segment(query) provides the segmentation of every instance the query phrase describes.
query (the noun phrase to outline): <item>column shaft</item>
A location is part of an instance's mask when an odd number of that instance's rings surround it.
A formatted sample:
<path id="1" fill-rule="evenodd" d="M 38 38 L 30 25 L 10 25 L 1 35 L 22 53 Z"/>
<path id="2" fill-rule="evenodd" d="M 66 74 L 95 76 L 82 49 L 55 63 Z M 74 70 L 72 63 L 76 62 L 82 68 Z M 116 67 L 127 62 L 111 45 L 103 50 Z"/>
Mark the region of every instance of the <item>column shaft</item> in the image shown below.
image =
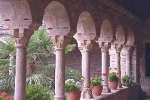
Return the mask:
<path id="1" fill-rule="evenodd" d="M 16 68 L 15 83 L 15 87 L 14 100 L 25 100 L 26 96 L 26 48 L 22 48 L 18 47 L 16 49 Z"/>
<path id="2" fill-rule="evenodd" d="M 81 95 L 81 99 L 79 100 L 84 100 L 93 98 L 92 92 L 90 88 L 90 51 L 89 50 L 85 50 L 84 52 L 83 50 L 82 59 L 83 59 L 85 60 L 81 62 L 84 63 L 82 69 L 83 67 L 83 72 L 82 70 L 83 74 L 81 75 L 85 75 L 82 77 L 84 77 L 83 88 Z"/>
<path id="3" fill-rule="evenodd" d="M 117 72 L 119 80 L 118 81 L 118 88 L 122 88 L 121 79 L 121 74 L 120 61 L 120 52 L 116 52 L 116 62 L 117 70 L 118 74 Z"/>
<path id="4" fill-rule="evenodd" d="M 64 62 L 65 58 L 65 53 L 64 49 L 57 49 L 56 52 L 56 60 L 55 75 L 55 99 L 53 100 L 65 100 L 65 94 L 64 96 L 65 90 L 65 60 Z"/>
<path id="5" fill-rule="evenodd" d="M 84 63 L 83 68 L 84 68 L 83 71 L 84 79 L 85 77 L 84 83 L 84 87 L 82 88 L 90 88 L 90 66 L 89 53 L 88 51 L 84 51 L 83 56 L 83 60 L 85 60 L 81 63 Z"/>
<path id="6" fill-rule="evenodd" d="M 81 64 L 82 76 L 84 76 L 84 63 L 85 61 L 83 55 L 84 51 L 82 50 L 80 50 L 82 58 Z"/>
<path id="7" fill-rule="evenodd" d="M 130 52 L 127 52 L 126 57 L 126 75 L 130 76 L 131 74 L 131 69 L 130 56 Z"/>
<path id="8" fill-rule="evenodd" d="M 107 61 L 108 63 L 107 59 L 108 61 L 107 55 L 107 51 L 102 51 L 102 79 L 103 79 L 102 83 L 103 87 L 103 91 L 101 92 L 106 93 L 110 92 L 110 90 L 108 86 L 108 70 L 107 66 L 108 68 Z"/>

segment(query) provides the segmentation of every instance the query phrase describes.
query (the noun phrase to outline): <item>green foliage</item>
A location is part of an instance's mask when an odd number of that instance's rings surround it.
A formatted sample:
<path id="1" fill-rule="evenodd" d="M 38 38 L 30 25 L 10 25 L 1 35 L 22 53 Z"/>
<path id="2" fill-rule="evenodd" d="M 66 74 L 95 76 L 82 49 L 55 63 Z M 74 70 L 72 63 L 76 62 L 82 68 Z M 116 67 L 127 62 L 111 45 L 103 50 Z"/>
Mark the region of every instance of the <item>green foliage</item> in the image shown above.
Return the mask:
<path id="1" fill-rule="evenodd" d="M 52 83 L 51 83 L 53 79 L 52 79 L 44 74 L 40 73 L 42 74 L 37 73 L 39 74 L 33 74 L 27 77 L 27 81 L 26 79 L 28 85 L 35 84 L 39 84 L 49 86 L 51 86 Z"/>
<path id="2" fill-rule="evenodd" d="M 65 67 L 65 76 L 66 80 L 69 79 L 74 79 L 76 81 L 80 81 L 81 77 L 80 78 L 79 74 L 77 70 L 70 67 Z"/>
<path id="3" fill-rule="evenodd" d="M 5 91 L 11 93 L 14 91 L 14 76 L 9 75 L 9 67 L 7 66 L 1 65 L 0 68 L 0 91 Z"/>
<path id="4" fill-rule="evenodd" d="M 129 87 L 134 85 L 136 83 L 133 82 L 133 78 L 130 76 L 126 75 L 122 77 L 122 79 L 123 85 Z"/>
<path id="5" fill-rule="evenodd" d="M 111 72 L 113 73 L 109 73 L 108 78 L 109 81 L 118 81 L 119 78 L 118 77 L 115 72 Z"/>
<path id="6" fill-rule="evenodd" d="M 65 53 L 67 53 L 74 50 L 76 46 L 76 44 L 69 44 L 66 46 Z"/>
<path id="7" fill-rule="evenodd" d="M 77 84 L 76 86 L 76 82 L 72 79 L 67 79 L 65 82 L 65 91 L 67 92 L 71 92 L 80 91 L 80 88 Z"/>
<path id="8" fill-rule="evenodd" d="M 50 100 L 50 94 L 48 92 L 48 87 L 40 85 L 41 84 L 33 84 L 29 86 L 28 86 L 26 90 L 26 100 Z"/>
<path id="9" fill-rule="evenodd" d="M 3 59 L 1 58 L 5 59 L 3 58 L 8 58 L 9 54 L 15 54 L 15 49 L 14 45 L 15 43 L 13 38 L 9 37 L 8 36 L 5 40 L 5 43 L 4 41 L 0 41 L 0 58 Z"/>
<path id="10" fill-rule="evenodd" d="M 91 80 L 91 85 L 92 87 L 95 86 L 101 85 L 102 81 L 103 81 L 101 77 L 93 77 Z"/>
<path id="11" fill-rule="evenodd" d="M 42 57 L 45 57 L 51 55 L 49 54 L 54 54 L 54 46 L 51 39 L 45 32 L 45 28 L 43 27 L 42 26 L 39 30 L 35 31 L 35 32 L 32 36 L 29 42 L 28 49 L 27 48 L 28 56 L 32 57 L 36 57 L 35 56 L 39 58 L 37 59 L 42 59 Z"/>

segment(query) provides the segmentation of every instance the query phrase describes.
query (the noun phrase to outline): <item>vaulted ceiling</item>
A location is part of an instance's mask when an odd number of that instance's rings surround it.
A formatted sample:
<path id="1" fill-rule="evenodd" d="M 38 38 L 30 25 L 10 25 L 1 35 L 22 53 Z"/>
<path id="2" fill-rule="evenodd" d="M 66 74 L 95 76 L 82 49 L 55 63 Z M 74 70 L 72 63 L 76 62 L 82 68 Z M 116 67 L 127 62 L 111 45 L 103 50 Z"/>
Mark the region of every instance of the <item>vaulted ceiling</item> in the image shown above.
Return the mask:
<path id="1" fill-rule="evenodd" d="M 147 20 L 145 19 L 150 18 L 150 0 L 113 0 L 118 3 L 129 11 L 136 15 L 138 17 L 144 20 Z"/>

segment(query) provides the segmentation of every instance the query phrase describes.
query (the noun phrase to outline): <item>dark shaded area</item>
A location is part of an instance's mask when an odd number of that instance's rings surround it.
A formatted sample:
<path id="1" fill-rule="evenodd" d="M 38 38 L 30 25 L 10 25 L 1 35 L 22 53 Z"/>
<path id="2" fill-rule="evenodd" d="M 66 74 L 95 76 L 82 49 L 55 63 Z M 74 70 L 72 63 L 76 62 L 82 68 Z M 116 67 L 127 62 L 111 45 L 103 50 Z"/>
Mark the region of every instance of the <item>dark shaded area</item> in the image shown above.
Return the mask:
<path id="1" fill-rule="evenodd" d="M 145 20 L 150 17 L 150 0 L 113 0 L 118 3 L 129 11 L 136 15 L 138 17 L 144 20 Z"/>
<path id="2" fill-rule="evenodd" d="M 145 45 L 146 49 L 146 77 L 150 77 L 150 43 L 148 43 Z"/>

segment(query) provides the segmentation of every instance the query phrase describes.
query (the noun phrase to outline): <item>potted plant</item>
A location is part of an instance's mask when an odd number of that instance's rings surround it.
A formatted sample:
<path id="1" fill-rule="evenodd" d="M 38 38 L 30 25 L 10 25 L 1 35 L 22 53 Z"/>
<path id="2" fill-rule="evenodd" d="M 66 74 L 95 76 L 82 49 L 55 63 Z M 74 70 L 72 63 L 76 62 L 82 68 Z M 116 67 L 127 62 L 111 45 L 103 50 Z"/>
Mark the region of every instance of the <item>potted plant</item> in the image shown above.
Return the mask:
<path id="1" fill-rule="evenodd" d="M 126 87 L 134 86 L 133 78 L 130 76 L 126 75 L 122 77 L 122 80 L 123 86 L 128 86 Z"/>
<path id="2" fill-rule="evenodd" d="M 94 77 L 92 78 L 91 79 L 91 83 L 90 83 L 92 88 L 92 92 L 93 94 L 98 96 L 99 95 L 102 93 L 103 86 L 101 85 L 102 81 L 102 78 L 100 77 Z"/>
<path id="3" fill-rule="evenodd" d="M 81 95 L 80 86 L 78 86 L 74 80 L 75 79 L 67 79 L 65 82 L 65 91 L 67 92 L 67 96 L 68 100 L 79 100 Z"/>
<path id="4" fill-rule="evenodd" d="M 115 72 L 111 72 L 113 73 L 109 73 L 108 78 L 108 83 L 110 88 L 114 90 L 115 89 L 117 89 L 118 83 L 119 78 L 118 77 Z"/>

